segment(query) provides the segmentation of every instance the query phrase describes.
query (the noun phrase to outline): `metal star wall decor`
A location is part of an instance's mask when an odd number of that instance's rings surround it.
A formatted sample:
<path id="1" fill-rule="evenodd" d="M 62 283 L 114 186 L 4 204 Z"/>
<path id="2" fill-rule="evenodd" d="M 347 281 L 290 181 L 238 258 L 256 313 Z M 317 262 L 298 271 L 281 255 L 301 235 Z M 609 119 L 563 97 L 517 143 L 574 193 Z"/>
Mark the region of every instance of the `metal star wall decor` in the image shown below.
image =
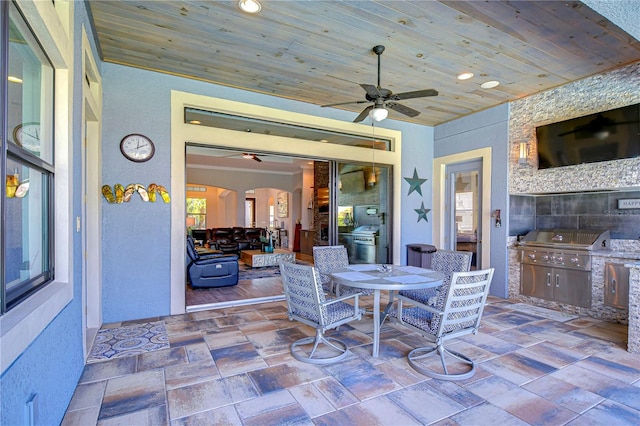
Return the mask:
<path id="1" fill-rule="evenodd" d="M 424 202 L 421 202 L 421 207 L 418 209 L 414 209 L 414 211 L 418 214 L 418 218 L 417 222 L 420 222 L 420 220 L 424 219 L 426 223 L 427 221 L 428 223 L 427 216 L 427 215 L 430 211 L 430 209 L 426 209 L 424 206 Z"/>
<path id="2" fill-rule="evenodd" d="M 415 191 L 422 196 L 421 185 L 429 179 L 422 179 L 418 177 L 417 170 L 418 169 L 414 168 L 413 177 L 411 178 L 405 177 L 404 179 L 410 184 L 410 188 L 408 194 L 409 195 L 414 191 Z"/>

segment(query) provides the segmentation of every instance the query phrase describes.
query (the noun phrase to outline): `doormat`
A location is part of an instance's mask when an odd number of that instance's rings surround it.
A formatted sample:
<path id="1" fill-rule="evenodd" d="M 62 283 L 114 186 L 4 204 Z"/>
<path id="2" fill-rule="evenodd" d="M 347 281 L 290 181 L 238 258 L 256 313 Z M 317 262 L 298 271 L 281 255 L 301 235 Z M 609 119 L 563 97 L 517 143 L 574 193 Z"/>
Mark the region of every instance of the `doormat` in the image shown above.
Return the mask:
<path id="1" fill-rule="evenodd" d="M 131 356 L 162 349 L 167 349 L 170 347 L 165 325 L 164 321 L 149 322 L 117 327 L 111 327 L 107 326 L 99 330 L 97 334 L 92 348 L 86 363 L 91 363 L 120 357 Z"/>

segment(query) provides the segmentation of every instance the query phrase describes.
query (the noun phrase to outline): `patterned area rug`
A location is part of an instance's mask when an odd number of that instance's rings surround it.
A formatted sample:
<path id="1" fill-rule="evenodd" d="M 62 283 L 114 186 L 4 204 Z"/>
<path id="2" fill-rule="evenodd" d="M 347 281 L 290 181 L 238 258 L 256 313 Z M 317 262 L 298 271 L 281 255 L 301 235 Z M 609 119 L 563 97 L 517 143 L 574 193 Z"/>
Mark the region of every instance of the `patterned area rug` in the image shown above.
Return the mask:
<path id="1" fill-rule="evenodd" d="M 252 268 L 243 263 L 239 263 L 239 280 L 249 280 L 254 279 L 265 278 L 280 277 L 280 270 L 278 266 L 272 266 L 264 267 Z"/>
<path id="2" fill-rule="evenodd" d="M 107 326 L 99 330 L 88 358 L 87 363 L 97 362 L 113 358 L 130 356 L 170 347 L 164 321 L 151 322 L 115 327 L 111 327 Z"/>

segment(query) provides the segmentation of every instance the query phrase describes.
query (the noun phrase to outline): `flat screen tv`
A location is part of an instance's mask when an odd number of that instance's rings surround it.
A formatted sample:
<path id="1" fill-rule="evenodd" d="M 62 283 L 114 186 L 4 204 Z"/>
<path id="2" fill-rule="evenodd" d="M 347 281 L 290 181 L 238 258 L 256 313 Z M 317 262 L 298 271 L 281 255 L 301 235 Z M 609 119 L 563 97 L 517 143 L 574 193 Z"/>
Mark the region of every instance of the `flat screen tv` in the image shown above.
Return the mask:
<path id="1" fill-rule="evenodd" d="M 640 156 L 640 103 L 612 110 L 537 127 L 536 128 L 538 159 L 538 168 L 542 169 L 588 163 L 636 157 Z"/>

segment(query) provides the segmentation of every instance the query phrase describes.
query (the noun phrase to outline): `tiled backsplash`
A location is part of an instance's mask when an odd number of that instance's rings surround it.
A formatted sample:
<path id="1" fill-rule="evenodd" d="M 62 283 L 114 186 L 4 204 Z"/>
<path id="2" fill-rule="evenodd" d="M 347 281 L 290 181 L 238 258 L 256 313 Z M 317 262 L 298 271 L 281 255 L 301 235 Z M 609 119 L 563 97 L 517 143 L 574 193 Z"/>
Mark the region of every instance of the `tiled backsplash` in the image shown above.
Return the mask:
<path id="1" fill-rule="evenodd" d="M 640 239 L 640 209 L 618 209 L 618 199 L 640 199 L 640 191 L 613 191 L 611 192 L 585 193 L 572 193 L 534 196 L 524 195 L 510 195 L 509 224 L 509 236 L 515 236 L 525 234 L 531 230 L 538 229 L 568 228 L 573 229 L 606 229 L 610 231 L 612 239 L 618 239 L 635 240 Z"/>

